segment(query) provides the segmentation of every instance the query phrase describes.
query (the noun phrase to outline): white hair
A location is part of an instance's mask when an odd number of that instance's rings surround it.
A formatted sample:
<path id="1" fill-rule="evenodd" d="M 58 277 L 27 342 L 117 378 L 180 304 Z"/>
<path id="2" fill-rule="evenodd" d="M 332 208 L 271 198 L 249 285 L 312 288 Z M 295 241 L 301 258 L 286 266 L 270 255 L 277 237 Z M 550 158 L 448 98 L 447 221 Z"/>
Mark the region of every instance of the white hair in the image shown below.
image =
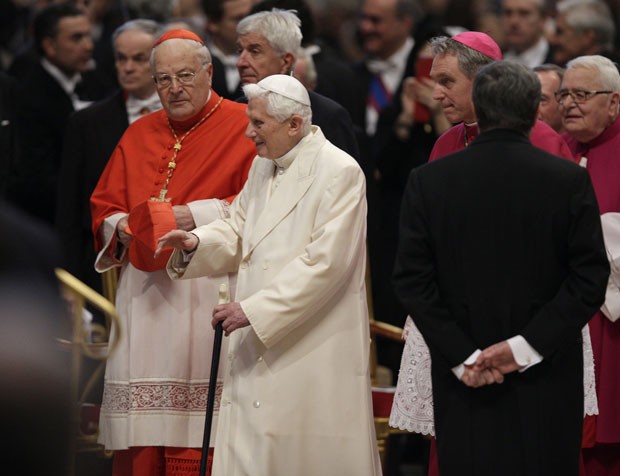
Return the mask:
<path id="1" fill-rule="evenodd" d="M 281 95 L 264 89 L 256 84 L 248 84 L 242 87 L 245 95 L 249 100 L 261 97 L 264 97 L 266 101 L 266 110 L 267 114 L 274 118 L 280 123 L 284 122 L 292 116 L 297 115 L 303 119 L 302 132 L 304 136 L 310 132 L 312 113 L 310 106 L 305 105 Z"/>
<path id="2" fill-rule="evenodd" d="M 569 61 L 566 66 L 566 71 L 573 69 L 584 69 L 598 74 L 598 78 L 603 89 L 616 92 L 620 92 L 620 74 L 615 64 L 608 58 L 598 55 L 591 55 L 587 56 L 580 56 Z"/>
<path id="3" fill-rule="evenodd" d="M 172 38 L 164 42 L 176 42 L 179 46 L 183 45 L 187 45 L 195 49 L 195 53 L 201 65 L 206 65 L 211 63 L 212 61 L 211 55 L 207 47 L 203 44 L 197 41 L 191 39 L 177 38 Z M 150 59 L 150 63 L 152 69 L 154 65 L 154 55 L 156 50 L 161 44 L 156 46 L 151 50 Z"/>

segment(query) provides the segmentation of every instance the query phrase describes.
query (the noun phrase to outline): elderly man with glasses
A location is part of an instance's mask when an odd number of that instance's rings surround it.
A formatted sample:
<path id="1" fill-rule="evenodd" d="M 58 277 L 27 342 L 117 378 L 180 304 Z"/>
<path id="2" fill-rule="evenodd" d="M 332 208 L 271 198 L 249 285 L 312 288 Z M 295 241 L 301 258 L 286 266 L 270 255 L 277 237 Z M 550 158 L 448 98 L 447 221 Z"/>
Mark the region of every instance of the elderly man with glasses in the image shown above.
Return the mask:
<path id="1" fill-rule="evenodd" d="M 151 68 L 157 91 L 164 109 L 145 116 L 129 126 L 113 153 L 91 198 L 93 229 L 98 255 L 94 266 L 100 272 L 119 267 L 120 275 L 116 304 L 121 321 L 119 347 L 107 363 L 100 427 L 100 440 L 108 450 L 115 450 L 113 475 L 171 475 L 174 467 L 184 467 L 188 474 L 198 474 L 204 422 L 205 399 L 208 387 L 213 331 L 205 320 L 217 303 L 219 286 L 227 277 L 207 277 L 192 281 L 170 281 L 164 268 L 171 251 L 164 252 L 157 260 L 153 256 L 157 239 L 171 229 L 189 230 L 227 216 L 229 205 L 245 183 L 254 153 L 254 144 L 243 135 L 247 124 L 246 106 L 223 99 L 211 89 L 212 69 L 210 53 L 199 37 L 185 30 L 173 30 L 163 35 L 154 45 L 151 52 Z"/>
<path id="2" fill-rule="evenodd" d="M 604 306 L 593 317 L 589 323 L 594 356 L 599 412 L 599 416 L 586 418 L 584 453 L 584 462 L 588 476 L 620 474 L 620 386 L 617 379 L 620 374 L 620 275 L 620 163 L 617 156 L 620 145 L 620 122 L 619 115 L 620 93 L 620 75 L 614 63 L 602 55 L 577 57 L 569 62 L 560 89 L 556 94 L 562 116 L 567 142 L 580 164 L 589 171 L 598 201 L 608 256 L 611 262 L 611 272 Z"/>

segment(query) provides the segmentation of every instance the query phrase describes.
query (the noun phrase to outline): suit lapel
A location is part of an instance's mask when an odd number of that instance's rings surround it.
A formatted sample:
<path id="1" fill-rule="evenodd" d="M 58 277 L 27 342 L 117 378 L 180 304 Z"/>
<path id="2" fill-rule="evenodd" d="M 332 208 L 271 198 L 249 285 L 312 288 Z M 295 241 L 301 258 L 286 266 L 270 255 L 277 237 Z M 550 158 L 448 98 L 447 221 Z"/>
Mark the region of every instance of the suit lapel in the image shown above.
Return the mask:
<path id="1" fill-rule="evenodd" d="M 252 252 L 257 245 L 295 208 L 313 182 L 316 175 L 314 165 L 319 150 L 326 140 L 321 131 L 313 128 L 314 137 L 308 143 L 304 144 L 279 185 L 273 192 L 263 209 L 259 214 L 250 233 L 246 255 Z M 273 163 L 270 168 L 265 169 L 271 171 L 263 176 L 264 184 L 261 188 L 260 197 L 264 197 L 267 187 L 271 186 L 271 180 L 273 173 Z"/>

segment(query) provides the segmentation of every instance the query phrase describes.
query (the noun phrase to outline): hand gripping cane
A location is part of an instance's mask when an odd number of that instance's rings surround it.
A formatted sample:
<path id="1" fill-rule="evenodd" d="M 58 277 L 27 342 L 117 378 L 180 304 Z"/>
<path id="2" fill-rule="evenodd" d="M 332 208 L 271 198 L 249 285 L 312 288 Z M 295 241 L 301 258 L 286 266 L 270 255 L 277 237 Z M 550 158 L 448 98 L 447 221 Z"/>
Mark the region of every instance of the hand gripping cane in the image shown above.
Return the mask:
<path id="1" fill-rule="evenodd" d="M 217 377 L 219 364 L 223 329 L 221 320 L 216 326 L 215 331 L 211 366 L 208 391 L 205 423 L 204 430 L 200 469 L 200 476 L 206 476 L 212 421 L 213 420 L 214 406 L 217 382 Z M 228 284 L 222 283 L 219 289 L 219 295 L 218 304 L 224 304 L 229 302 Z"/>

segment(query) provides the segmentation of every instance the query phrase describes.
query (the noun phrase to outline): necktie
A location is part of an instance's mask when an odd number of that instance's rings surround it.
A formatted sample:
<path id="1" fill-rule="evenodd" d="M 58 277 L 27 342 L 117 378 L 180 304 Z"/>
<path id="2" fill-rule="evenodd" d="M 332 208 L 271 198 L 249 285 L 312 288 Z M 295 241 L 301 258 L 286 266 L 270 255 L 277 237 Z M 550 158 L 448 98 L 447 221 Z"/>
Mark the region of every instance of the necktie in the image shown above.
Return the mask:
<path id="1" fill-rule="evenodd" d="M 380 74 L 375 74 L 372 79 L 370 84 L 368 98 L 368 104 L 378 113 L 391 102 L 392 94 L 388 91 L 383 82 Z"/>

